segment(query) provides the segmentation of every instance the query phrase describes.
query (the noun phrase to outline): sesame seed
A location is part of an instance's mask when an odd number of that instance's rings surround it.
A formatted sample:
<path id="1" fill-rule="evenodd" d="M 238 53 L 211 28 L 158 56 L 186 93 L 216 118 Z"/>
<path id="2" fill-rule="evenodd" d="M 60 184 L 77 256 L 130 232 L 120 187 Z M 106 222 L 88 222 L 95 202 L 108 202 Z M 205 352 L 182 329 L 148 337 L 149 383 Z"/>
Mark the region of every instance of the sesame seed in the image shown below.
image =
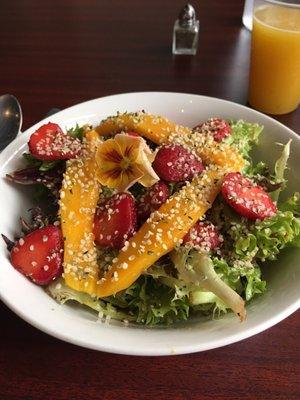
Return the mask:
<path id="1" fill-rule="evenodd" d="M 124 262 L 120 264 L 120 268 L 126 270 L 128 267 L 128 263 Z"/>

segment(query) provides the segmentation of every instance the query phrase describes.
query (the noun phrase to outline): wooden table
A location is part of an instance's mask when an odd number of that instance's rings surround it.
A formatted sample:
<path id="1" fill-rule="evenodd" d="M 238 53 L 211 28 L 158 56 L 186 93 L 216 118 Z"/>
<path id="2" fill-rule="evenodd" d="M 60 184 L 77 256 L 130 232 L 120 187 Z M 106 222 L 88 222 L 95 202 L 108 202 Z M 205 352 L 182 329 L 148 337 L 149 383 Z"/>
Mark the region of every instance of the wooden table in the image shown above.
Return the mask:
<path id="1" fill-rule="evenodd" d="M 150 90 L 188 92 L 214 96 L 246 104 L 250 33 L 241 26 L 243 0 L 204 0 L 196 3 L 201 25 L 198 55 L 194 57 L 171 57 L 171 40 L 173 23 L 183 2 L 178 0 L 148 1 L 94 0 L 34 0 L 18 1 L 2 0 L 0 11 L 0 91 L 15 94 L 20 100 L 24 113 L 23 130 L 38 121 L 53 107 L 64 108 L 85 100 L 115 93 Z M 29 326 L 0 304 L 0 400 L 48 400 L 179 399 L 211 399 L 215 400 L 240 399 L 278 399 L 291 400 L 300 398 L 299 371 L 300 351 L 299 312 L 262 334 L 224 348 L 197 354 L 173 357 L 153 358 L 118 356 L 87 350 L 59 341 Z M 276 118 L 299 132 L 300 114 L 299 108 L 296 112 Z"/>

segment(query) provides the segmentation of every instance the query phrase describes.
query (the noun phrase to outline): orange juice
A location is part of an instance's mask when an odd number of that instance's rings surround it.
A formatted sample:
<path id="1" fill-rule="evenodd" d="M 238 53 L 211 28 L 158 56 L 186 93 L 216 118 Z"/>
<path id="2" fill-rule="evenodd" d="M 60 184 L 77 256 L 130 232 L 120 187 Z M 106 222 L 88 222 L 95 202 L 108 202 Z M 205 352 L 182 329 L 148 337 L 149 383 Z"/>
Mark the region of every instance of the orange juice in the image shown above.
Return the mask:
<path id="1" fill-rule="evenodd" d="M 261 111 L 272 114 L 282 114 L 290 112 L 296 109 L 300 101 L 300 7 L 296 8 L 292 8 L 276 5 L 265 5 L 257 8 L 254 12 L 253 21 L 251 58 L 249 94 L 249 103 L 255 108 Z"/>

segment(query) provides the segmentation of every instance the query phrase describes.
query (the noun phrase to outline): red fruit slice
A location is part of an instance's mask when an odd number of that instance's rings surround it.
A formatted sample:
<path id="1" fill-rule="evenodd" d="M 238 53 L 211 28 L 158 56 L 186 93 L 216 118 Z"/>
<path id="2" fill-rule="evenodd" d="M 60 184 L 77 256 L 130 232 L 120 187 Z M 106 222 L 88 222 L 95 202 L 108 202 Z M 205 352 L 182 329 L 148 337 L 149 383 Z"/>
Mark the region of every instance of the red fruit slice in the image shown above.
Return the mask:
<path id="1" fill-rule="evenodd" d="M 172 144 L 163 146 L 159 149 L 152 165 L 155 171 L 160 178 L 166 181 L 171 182 L 178 182 L 182 181 L 191 180 L 195 175 L 200 174 L 203 170 L 203 166 L 201 160 L 195 155 L 186 149 L 182 146 L 177 144 Z"/>
<path id="2" fill-rule="evenodd" d="M 268 193 L 260 186 L 256 185 L 249 179 L 238 173 L 228 173 L 226 176 L 222 186 L 221 192 L 225 201 L 238 213 L 242 216 L 248 219 L 253 220 L 259 219 L 259 221 L 276 214 L 277 208 Z"/>
<path id="3" fill-rule="evenodd" d="M 82 146 L 80 140 L 69 135 L 63 132 L 57 124 L 49 122 L 49 123 L 43 125 L 34 133 L 31 136 L 28 143 L 31 154 L 35 156 L 37 159 L 47 161 L 61 160 L 65 160 L 73 158 L 77 156 L 80 152 Z"/>
<path id="4" fill-rule="evenodd" d="M 128 134 L 126 135 L 137 137 L 141 136 L 138 134 L 139 133 L 133 131 L 125 132 Z"/>
<path id="5" fill-rule="evenodd" d="M 63 239 L 61 231 L 57 226 L 49 225 L 32 232 L 20 239 L 14 246 L 11 251 L 11 261 L 13 266 L 23 274 L 31 279 L 35 283 L 39 285 L 48 285 L 52 280 L 61 275 L 62 271 L 63 249 Z"/>
<path id="6" fill-rule="evenodd" d="M 210 118 L 210 119 L 206 121 L 206 122 L 195 127 L 194 130 L 195 130 L 206 133 L 212 133 L 214 138 L 217 142 L 221 142 L 224 138 L 230 135 L 232 131 L 231 127 L 227 121 L 223 119 L 217 118 Z"/>
<path id="7" fill-rule="evenodd" d="M 94 223 L 94 229 L 95 241 L 99 246 L 121 249 L 126 241 L 134 234 L 136 228 L 137 218 L 137 212 L 134 197 L 127 193 L 118 193 L 107 200 L 104 204 L 100 206 L 96 212 Z"/>
<path id="8" fill-rule="evenodd" d="M 140 197 L 137 207 L 138 217 L 141 222 L 145 221 L 150 215 L 154 211 L 160 208 L 161 205 L 166 202 L 169 196 L 169 189 L 167 185 L 163 182 L 159 181 L 147 190 L 145 194 Z"/>
<path id="9" fill-rule="evenodd" d="M 223 240 L 216 226 L 211 223 L 198 221 L 183 238 L 183 244 L 189 243 L 195 246 L 199 246 L 203 249 L 207 251 L 212 250 L 219 248 Z"/>

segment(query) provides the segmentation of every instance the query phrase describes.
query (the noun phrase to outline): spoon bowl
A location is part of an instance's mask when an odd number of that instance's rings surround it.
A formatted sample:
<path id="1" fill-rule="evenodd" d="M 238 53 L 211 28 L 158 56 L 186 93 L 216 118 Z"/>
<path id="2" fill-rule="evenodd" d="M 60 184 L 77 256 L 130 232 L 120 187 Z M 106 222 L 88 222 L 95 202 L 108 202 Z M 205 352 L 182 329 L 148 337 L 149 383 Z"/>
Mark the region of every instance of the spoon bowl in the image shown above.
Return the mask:
<path id="1" fill-rule="evenodd" d="M 12 141 L 13 141 L 20 131 L 22 123 L 22 112 L 21 107 L 18 101 L 14 96 L 9 94 L 4 95 L 0 96 L 0 152 Z"/>

